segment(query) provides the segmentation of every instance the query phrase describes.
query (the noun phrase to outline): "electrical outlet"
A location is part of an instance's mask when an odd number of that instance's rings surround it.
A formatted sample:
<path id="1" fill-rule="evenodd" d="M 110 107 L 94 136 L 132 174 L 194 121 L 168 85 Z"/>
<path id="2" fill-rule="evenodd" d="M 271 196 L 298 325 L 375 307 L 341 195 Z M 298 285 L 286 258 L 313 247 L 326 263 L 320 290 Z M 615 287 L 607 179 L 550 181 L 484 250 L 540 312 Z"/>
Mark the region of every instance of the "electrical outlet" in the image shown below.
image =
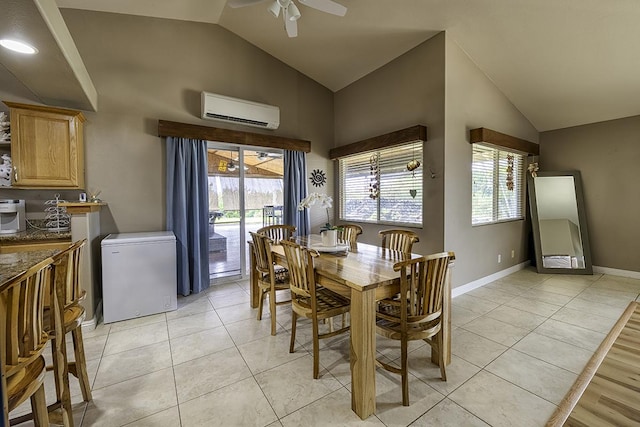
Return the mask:
<path id="1" fill-rule="evenodd" d="M 515 258 L 515 250 L 512 249 L 511 254 L 511 258 Z"/>
<path id="2" fill-rule="evenodd" d="M 501 254 L 498 254 L 498 263 L 501 263 Z"/>

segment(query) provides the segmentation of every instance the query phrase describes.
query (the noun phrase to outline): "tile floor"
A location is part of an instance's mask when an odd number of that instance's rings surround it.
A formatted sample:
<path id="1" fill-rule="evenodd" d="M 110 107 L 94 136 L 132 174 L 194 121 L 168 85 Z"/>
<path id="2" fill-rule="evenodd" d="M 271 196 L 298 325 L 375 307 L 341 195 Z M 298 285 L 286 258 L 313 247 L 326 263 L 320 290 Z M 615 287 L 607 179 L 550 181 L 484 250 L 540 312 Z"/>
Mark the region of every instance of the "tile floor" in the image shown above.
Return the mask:
<path id="1" fill-rule="evenodd" d="M 179 299 L 178 311 L 100 326 L 85 335 L 89 374 L 93 384 L 93 402 L 83 403 L 75 378 L 71 379 L 75 421 L 78 426 L 317 426 L 341 425 L 432 426 L 543 426 L 603 338 L 630 301 L 639 298 L 640 280 L 602 275 L 587 276 L 541 275 L 528 268 L 453 299 L 452 364 L 447 368 L 448 382 L 440 381 L 438 368 L 429 363 L 430 347 L 413 342 L 409 356 L 411 372 L 410 387 L 411 407 L 402 407 L 399 377 L 379 370 L 377 374 L 377 414 L 362 422 L 350 409 L 350 386 L 348 334 L 323 343 L 320 356 L 321 378 L 313 381 L 310 330 L 309 323 L 298 327 L 296 353 L 288 353 L 290 311 L 285 305 L 277 312 L 278 334 L 272 338 L 267 314 L 261 322 L 256 320 L 256 310 L 250 309 L 247 281 L 218 285 L 201 294 Z M 378 337 L 378 355 L 394 361 L 400 356 L 396 343 Z M 48 396 L 53 396 L 53 384 L 48 380 Z M 17 408 L 16 415 L 28 408 Z"/>

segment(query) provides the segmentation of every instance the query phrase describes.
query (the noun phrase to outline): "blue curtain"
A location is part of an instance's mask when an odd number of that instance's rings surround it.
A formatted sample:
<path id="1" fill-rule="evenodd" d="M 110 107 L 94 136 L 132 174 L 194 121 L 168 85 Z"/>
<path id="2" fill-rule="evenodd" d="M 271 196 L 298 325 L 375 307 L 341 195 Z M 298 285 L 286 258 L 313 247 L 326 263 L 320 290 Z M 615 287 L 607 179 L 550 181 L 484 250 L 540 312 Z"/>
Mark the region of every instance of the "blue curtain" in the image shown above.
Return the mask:
<path id="1" fill-rule="evenodd" d="M 307 197 L 306 166 L 306 154 L 301 151 L 284 150 L 284 193 L 283 220 L 285 224 L 296 225 L 296 234 L 300 236 L 308 235 L 310 232 L 310 222 L 307 208 L 299 212 L 297 208 L 298 204 L 303 198 Z"/>
<path id="2" fill-rule="evenodd" d="M 167 155 L 167 175 L 166 196 L 167 210 L 167 228 L 175 234 L 177 242 L 177 292 L 185 296 L 193 293 L 197 293 L 209 287 L 209 242 L 207 145 L 206 141 L 183 138 L 167 137 L 166 143 Z"/>

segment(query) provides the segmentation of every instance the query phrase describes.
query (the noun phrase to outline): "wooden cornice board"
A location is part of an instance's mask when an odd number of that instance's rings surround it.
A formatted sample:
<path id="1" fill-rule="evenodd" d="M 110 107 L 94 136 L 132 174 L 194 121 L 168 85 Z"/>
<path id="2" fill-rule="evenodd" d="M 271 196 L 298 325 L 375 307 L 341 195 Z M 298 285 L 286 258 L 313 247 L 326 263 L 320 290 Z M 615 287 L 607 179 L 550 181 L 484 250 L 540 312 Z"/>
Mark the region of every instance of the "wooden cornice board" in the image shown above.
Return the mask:
<path id="1" fill-rule="evenodd" d="M 334 148 L 330 150 L 329 154 L 330 160 L 336 160 L 340 158 L 352 155 L 380 149 L 411 142 L 423 141 L 427 141 L 427 130 L 426 126 L 420 125 L 416 125 L 411 127 L 392 132 Z"/>
<path id="2" fill-rule="evenodd" d="M 158 120 L 158 136 L 163 137 L 173 137 L 188 138 L 237 144 L 258 147 L 276 148 L 277 149 L 301 151 L 308 153 L 312 150 L 310 141 L 265 134 L 256 133 L 206 126 L 175 122 L 163 120 Z"/>
<path id="3" fill-rule="evenodd" d="M 532 155 L 539 155 L 539 145 L 535 143 L 485 128 L 470 129 L 470 143 L 485 143 L 500 147 L 518 151 Z"/>
<path id="4" fill-rule="evenodd" d="M 632 301 L 589 361 L 546 425 L 547 427 L 558 426 L 628 426 L 640 424 L 640 304 Z"/>

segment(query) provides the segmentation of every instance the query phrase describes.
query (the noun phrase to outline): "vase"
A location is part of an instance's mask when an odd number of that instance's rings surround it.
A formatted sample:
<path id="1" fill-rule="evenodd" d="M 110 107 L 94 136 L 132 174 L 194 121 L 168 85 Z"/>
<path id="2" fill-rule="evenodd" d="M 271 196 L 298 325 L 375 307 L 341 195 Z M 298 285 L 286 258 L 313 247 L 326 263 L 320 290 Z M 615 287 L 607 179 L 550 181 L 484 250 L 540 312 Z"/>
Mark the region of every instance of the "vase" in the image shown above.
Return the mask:
<path id="1" fill-rule="evenodd" d="M 322 245 L 326 247 L 335 247 L 337 244 L 337 230 L 326 230 L 321 232 L 322 241 Z"/>

